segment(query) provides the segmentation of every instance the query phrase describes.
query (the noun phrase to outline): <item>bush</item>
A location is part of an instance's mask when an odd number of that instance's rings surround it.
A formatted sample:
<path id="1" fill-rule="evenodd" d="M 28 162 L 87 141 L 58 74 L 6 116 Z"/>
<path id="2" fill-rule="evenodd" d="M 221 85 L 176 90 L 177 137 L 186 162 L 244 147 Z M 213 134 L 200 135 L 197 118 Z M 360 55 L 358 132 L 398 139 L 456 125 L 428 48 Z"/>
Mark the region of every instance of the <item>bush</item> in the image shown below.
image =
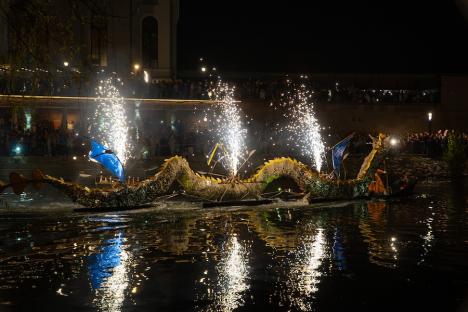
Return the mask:
<path id="1" fill-rule="evenodd" d="M 447 163 L 450 174 L 454 177 L 458 177 L 463 175 L 465 170 L 466 165 L 468 149 L 468 145 L 464 138 L 461 134 L 455 132 L 451 132 L 448 137 L 448 142 L 447 149 L 444 155 L 443 159 Z"/>

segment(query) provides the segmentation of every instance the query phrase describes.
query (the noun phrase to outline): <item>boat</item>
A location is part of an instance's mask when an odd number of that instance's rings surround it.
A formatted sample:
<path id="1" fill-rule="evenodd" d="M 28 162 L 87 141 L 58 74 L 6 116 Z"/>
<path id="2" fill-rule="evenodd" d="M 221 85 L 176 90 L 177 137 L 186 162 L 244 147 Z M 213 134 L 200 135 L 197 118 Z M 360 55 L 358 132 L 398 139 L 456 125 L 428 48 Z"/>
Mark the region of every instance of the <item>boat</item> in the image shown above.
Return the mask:
<path id="1" fill-rule="evenodd" d="M 16 173 L 11 174 L 10 185 L 3 185 L 2 189 L 12 186 L 17 194 L 21 193 L 28 182 L 32 183 L 37 186 L 46 183 L 58 189 L 68 196 L 72 201 L 80 204 L 90 209 L 112 209 L 138 207 L 154 201 L 169 194 L 176 185 L 183 190 L 183 194 L 197 198 L 205 202 L 209 207 L 209 202 L 217 202 L 219 206 L 228 206 L 229 201 L 241 204 L 259 203 L 252 201 L 259 199 L 270 184 L 280 178 L 285 177 L 294 181 L 309 202 L 313 202 L 317 200 L 347 200 L 370 197 L 369 186 L 374 181 L 376 172 L 382 166 L 385 155 L 385 149 L 388 145 L 385 134 L 379 134 L 376 138 L 372 137 L 372 150 L 365 158 L 356 177 L 352 179 L 341 180 L 332 178 L 327 174 L 320 173 L 300 162 L 289 157 L 275 158 L 264 163 L 251 177 L 244 179 L 239 177 L 217 178 L 206 176 L 192 170 L 187 160 L 179 156 L 174 156 L 166 160 L 158 171 L 152 176 L 144 180 L 129 184 L 125 183 L 119 183 L 113 184 L 112 188 L 89 187 L 60 179 L 44 174 L 38 170 L 33 171 L 33 178 L 29 180 Z M 410 193 L 414 188 L 416 180 L 404 188 L 392 193 L 401 195 Z M 378 196 L 386 196 L 383 194 L 374 194 Z"/>

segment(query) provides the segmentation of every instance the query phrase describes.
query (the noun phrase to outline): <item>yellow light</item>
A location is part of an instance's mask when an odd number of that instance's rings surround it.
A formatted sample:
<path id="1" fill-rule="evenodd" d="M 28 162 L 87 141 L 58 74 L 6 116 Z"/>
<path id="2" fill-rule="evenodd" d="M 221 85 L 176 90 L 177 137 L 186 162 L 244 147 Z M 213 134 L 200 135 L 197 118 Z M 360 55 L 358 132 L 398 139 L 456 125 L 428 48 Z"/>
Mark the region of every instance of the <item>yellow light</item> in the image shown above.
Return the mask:
<path id="1" fill-rule="evenodd" d="M 34 99 L 41 100 L 55 100 L 57 101 L 61 100 L 65 100 L 94 101 L 98 99 L 97 97 L 67 96 L 39 96 L 29 95 L 7 94 L 0 94 L 0 103 L 2 99 L 15 100 L 30 100 Z M 184 104 L 188 105 L 203 104 L 219 104 L 222 102 L 219 100 L 201 100 L 179 99 L 166 99 L 162 98 L 158 99 L 132 98 L 123 98 L 125 102 L 132 101 L 137 101 L 142 102 L 148 104 L 152 103 L 159 104 Z M 241 103 L 241 101 L 235 100 L 234 103 Z M 104 97 L 100 99 L 105 99 Z"/>
<path id="2" fill-rule="evenodd" d="M 134 64 L 134 68 L 137 72 L 140 68 L 140 65 L 138 64 Z"/>
<path id="3" fill-rule="evenodd" d="M 204 72 L 206 72 L 206 67 L 201 67 L 201 71 Z"/>
<path id="4" fill-rule="evenodd" d="M 77 157 L 75 156 L 73 156 L 73 160 L 77 160 Z"/>
<path id="5" fill-rule="evenodd" d="M 144 79 L 145 83 L 149 83 L 149 75 L 147 71 L 144 71 Z"/>
<path id="6" fill-rule="evenodd" d="M 396 146 L 398 143 L 398 139 L 394 138 L 392 138 L 390 139 L 390 143 L 392 146 Z"/>
<path id="7" fill-rule="evenodd" d="M 69 62 L 66 61 L 62 64 L 66 67 L 70 66 L 69 65 Z"/>
<path id="8" fill-rule="evenodd" d="M 429 112 L 428 115 L 428 120 L 431 121 L 432 119 L 432 112 Z"/>

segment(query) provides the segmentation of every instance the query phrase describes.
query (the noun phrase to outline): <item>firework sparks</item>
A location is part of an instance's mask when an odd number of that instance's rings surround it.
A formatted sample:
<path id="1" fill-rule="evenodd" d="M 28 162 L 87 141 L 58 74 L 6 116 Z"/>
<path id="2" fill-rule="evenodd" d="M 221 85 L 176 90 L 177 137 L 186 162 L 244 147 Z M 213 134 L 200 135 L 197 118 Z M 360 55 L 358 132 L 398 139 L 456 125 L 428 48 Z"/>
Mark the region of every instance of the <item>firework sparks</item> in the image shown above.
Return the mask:
<path id="1" fill-rule="evenodd" d="M 248 131 L 243 127 L 241 115 L 241 111 L 234 99 L 234 94 L 235 88 L 226 83 L 219 80 L 215 83 L 213 83 L 208 93 L 210 98 L 220 102 L 214 108 L 206 112 L 205 118 L 210 121 L 209 132 L 212 132 L 222 147 L 225 155 L 221 159 L 221 163 L 226 170 L 234 177 L 237 173 L 247 153 L 247 150 L 244 139 Z"/>
<path id="2" fill-rule="evenodd" d="M 97 139 L 113 151 L 124 165 L 131 155 L 132 146 L 128 137 L 129 128 L 127 120 L 127 116 L 124 104 L 124 100 L 116 86 L 117 83 L 122 84 L 120 79 L 110 78 L 101 80 L 96 90 L 97 100 L 96 98 L 97 105 L 95 113 L 92 119 L 90 132 L 93 137 Z"/>
<path id="3" fill-rule="evenodd" d="M 290 84 L 291 90 L 283 95 L 284 100 L 281 105 L 287 109 L 285 116 L 290 121 L 285 130 L 289 131 L 292 135 L 289 136 L 290 143 L 298 149 L 303 156 L 311 160 L 317 171 L 321 171 L 322 166 L 325 153 L 325 148 L 320 131 L 320 124 L 315 116 L 313 104 L 311 100 L 312 95 L 304 83 L 302 83 L 297 86 Z"/>

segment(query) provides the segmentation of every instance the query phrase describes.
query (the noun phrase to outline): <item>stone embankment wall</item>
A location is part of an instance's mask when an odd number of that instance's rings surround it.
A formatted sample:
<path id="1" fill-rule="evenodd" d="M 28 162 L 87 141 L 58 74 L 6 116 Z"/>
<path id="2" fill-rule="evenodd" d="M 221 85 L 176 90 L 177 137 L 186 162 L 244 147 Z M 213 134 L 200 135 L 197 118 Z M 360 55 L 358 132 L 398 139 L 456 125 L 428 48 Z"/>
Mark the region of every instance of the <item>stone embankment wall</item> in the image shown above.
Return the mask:
<path id="1" fill-rule="evenodd" d="M 444 161 L 431 159 L 426 157 L 421 156 L 407 155 L 403 155 L 401 156 L 396 156 L 389 159 L 389 171 L 396 176 L 402 176 L 406 173 L 411 177 L 416 177 L 420 179 L 449 179 L 450 175 L 448 170 L 447 165 Z"/>

